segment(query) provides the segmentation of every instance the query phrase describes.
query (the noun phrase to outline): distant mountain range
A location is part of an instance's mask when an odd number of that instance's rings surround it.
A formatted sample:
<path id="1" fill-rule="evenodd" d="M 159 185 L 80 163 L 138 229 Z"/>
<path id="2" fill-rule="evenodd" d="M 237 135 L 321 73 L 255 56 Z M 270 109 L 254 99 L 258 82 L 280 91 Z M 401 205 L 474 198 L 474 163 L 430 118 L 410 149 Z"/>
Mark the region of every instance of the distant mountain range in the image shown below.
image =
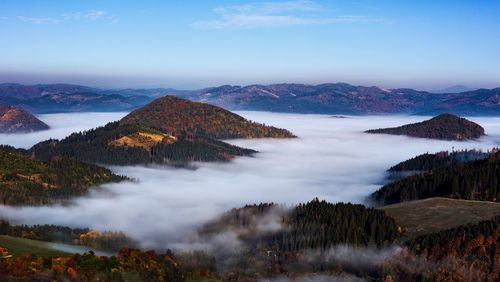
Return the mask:
<path id="1" fill-rule="evenodd" d="M 0 84 L 0 105 L 8 105 L 17 106 L 35 113 L 84 111 L 127 111 L 140 107 L 161 96 L 170 95 L 220 106 L 230 110 L 247 110 L 298 113 L 341 114 L 361 115 L 372 114 L 404 114 L 433 115 L 445 112 L 462 115 L 500 115 L 500 88 L 475 90 L 455 93 L 457 89 L 445 90 L 441 93 L 434 93 L 405 88 L 385 89 L 378 87 L 356 86 L 344 83 L 333 83 L 316 85 L 294 84 L 284 84 L 237 86 L 226 85 L 196 90 L 180 90 L 164 88 L 146 89 L 102 89 L 76 85 L 60 84 L 38 85 L 23 85 L 11 84 Z"/>
<path id="2" fill-rule="evenodd" d="M 441 89 L 431 91 L 429 92 L 436 93 L 458 93 L 472 91 L 477 90 L 477 88 L 470 88 L 466 86 L 462 85 L 455 85 Z"/>
<path id="3" fill-rule="evenodd" d="M 93 111 L 97 112 L 108 111 L 129 111 L 150 102 L 152 98 L 142 95 L 128 95 L 128 96 L 109 93 L 105 90 L 76 85 L 61 84 L 39 85 L 31 85 L 27 86 L 18 84 L 12 84 L 0 84 L 0 105 L 15 106 L 26 110 L 33 113 L 76 112 Z"/>

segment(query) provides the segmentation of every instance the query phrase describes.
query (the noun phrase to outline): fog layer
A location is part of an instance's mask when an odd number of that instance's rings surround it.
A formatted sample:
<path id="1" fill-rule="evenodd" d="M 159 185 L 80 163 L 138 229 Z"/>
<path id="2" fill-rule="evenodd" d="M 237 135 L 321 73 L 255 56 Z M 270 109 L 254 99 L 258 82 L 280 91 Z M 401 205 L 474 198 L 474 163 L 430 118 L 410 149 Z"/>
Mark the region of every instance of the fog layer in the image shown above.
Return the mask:
<path id="1" fill-rule="evenodd" d="M 290 205 L 311 200 L 315 197 L 333 202 L 346 201 L 361 203 L 367 195 L 379 188 L 384 178 L 384 171 L 393 165 L 421 153 L 464 148 L 474 148 L 491 149 L 500 138 L 500 118 L 472 118 L 484 127 L 488 135 L 479 141 L 463 142 L 436 141 L 399 136 L 364 134 L 364 130 L 375 128 L 396 126 L 425 119 L 425 117 L 412 117 L 392 116 L 336 118 L 324 115 L 304 115 L 251 112 L 238 112 L 244 116 L 255 121 L 289 129 L 300 138 L 287 140 L 260 139 L 252 140 L 232 140 L 231 143 L 260 151 L 255 156 L 238 158 L 229 163 L 210 163 L 196 164 L 196 170 L 161 167 L 111 167 L 115 172 L 139 179 L 137 183 L 130 182 L 117 184 L 103 185 L 101 190 L 95 191 L 89 196 L 75 199 L 72 206 L 14 208 L 0 205 L 0 214 L 16 223 L 39 224 L 45 223 L 92 228 L 103 230 L 120 230 L 135 239 L 140 240 L 144 247 L 166 248 L 208 220 L 229 209 L 247 204 L 263 202 L 274 202 Z M 54 128 L 45 132 L 22 135 L 0 135 L 0 142 L 22 147 L 28 147 L 39 141 L 51 137 L 61 138 L 71 132 L 93 127 L 123 117 L 123 113 L 102 114 L 89 113 L 42 115 L 41 119 Z"/>

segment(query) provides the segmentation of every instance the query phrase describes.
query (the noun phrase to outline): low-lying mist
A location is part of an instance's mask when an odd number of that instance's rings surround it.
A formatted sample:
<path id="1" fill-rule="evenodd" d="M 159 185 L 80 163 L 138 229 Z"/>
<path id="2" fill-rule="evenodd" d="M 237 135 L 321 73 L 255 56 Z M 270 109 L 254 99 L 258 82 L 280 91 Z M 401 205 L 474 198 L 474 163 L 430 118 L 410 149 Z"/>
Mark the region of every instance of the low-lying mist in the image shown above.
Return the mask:
<path id="1" fill-rule="evenodd" d="M 71 206 L 35 207 L 25 207 L 19 208 L 0 206 L 1 215 L 14 223 L 37 224 L 55 224 L 76 227 L 87 227 L 102 230 L 121 230 L 131 237 L 140 241 L 143 247 L 163 249 L 174 245 L 199 226 L 231 208 L 259 202 L 273 202 L 289 205 L 309 201 L 315 197 L 333 202 L 339 201 L 360 203 L 384 181 L 384 173 L 390 166 L 421 153 L 455 149 L 470 148 L 492 149 L 500 138 L 500 118 L 472 118 L 486 129 L 487 136 L 478 141 L 460 142 L 436 141 L 399 136 L 364 134 L 366 129 L 394 126 L 420 121 L 426 117 L 380 116 L 337 118 L 325 115 L 304 115 L 255 112 L 238 112 L 244 116 L 255 121 L 289 129 L 300 138 L 285 140 L 266 139 L 244 140 L 230 140 L 232 144 L 254 149 L 261 152 L 253 157 L 238 158 L 229 163 L 198 163 L 195 169 L 160 167 L 111 167 L 115 172 L 136 178 L 140 181 L 105 185 L 87 196 L 75 199 Z M 54 128 L 45 132 L 23 135 L 0 135 L 0 142 L 27 148 L 37 142 L 51 137 L 60 138 L 72 132 L 90 128 L 121 118 L 125 113 L 80 113 L 74 114 L 41 115 L 41 119 Z"/>
<path id="2" fill-rule="evenodd" d="M 77 132 L 101 126 L 108 122 L 119 120 L 127 114 L 126 112 L 120 113 L 97 113 L 76 113 L 44 114 L 36 116 L 50 126 L 49 130 L 40 131 L 24 134 L 0 134 L 0 144 L 11 145 L 16 147 L 28 149 L 36 143 L 52 138 L 61 139 L 74 132 Z"/>

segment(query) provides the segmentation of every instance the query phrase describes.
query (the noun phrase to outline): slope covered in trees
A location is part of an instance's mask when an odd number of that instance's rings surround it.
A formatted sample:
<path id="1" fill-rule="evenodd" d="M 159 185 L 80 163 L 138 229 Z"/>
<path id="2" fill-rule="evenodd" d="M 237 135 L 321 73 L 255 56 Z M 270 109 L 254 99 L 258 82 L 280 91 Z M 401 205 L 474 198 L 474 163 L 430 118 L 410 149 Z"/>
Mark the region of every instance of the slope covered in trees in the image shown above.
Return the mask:
<path id="1" fill-rule="evenodd" d="M 474 224 L 465 225 L 431 234 L 422 235 L 407 242 L 406 245 L 418 255 L 424 256 L 427 260 L 435 265 L 441 265 L 446 267 L 438 268 L 433 279 L 444 281 L 500 281 L 500 215 L 494 218 Z"/>
<path id="2" fill-rule="evenodd" d="M 389 169 L 389 172 L 414 171 L 427 171 L 438 168 L 444 167 L 449 165 L 478 160 L 485 159 L 491 154 L 489 152 L 485 152 L 478 150 L 467 150 L 448 152 L 449 151 L 444 151 L 432 154 L 428 153 L 423 154 L 407 160 L 397 164 Z"/>
<path id="3" fill-rule="evenodd" d="M 9 106 L 0 106 L 0 133 L 23 133 L 44 130 L 49 129 L 49 126 L 40 120 L 30 113 L 24 110 L 15 107 Z"/>
<path id="4" fill-rule="evenodd" d="M 194 135 L 216 139 L 253 138 L 286 138 L 295 137 L 292 133 L 287 130 L 261 124 L 250 121 L 238 115 L 219 107 L 203 103 L 190 101 L 172 96 L 166 96 L 157 99 L 143 107 L 132 112 L 123 118 L 120 122 L 122 124 L 135 124 L 157 129 L 169 134 L 176 135 L 188 132 Z"/>
<path id="5" fill-rule="evenodd" d="M 0 254 L 3 258 L 0 261 L 0 281 L 124 281 L 124 277 L 132 281 L 185 281 L 185 274 L 182 270 L 178 260 L 171 252 L 160 254 L 153 251 L 146 252 L 134 249 L 124 248 L 119 252 L 118 256 L 107 257 L 105 256 L 96 256 L 93 252 L 89 252 L 82 255 L 78 254 L 65 256 L 57 256 L 39 257 L 32 255 L 27 255 L 15 258 L 10 257 L 7 248 L 0 247 Z"/>
<path id="6" fill-rule="evenodd" d="M 80 235 L 89 232 L 90 230 L 86 228 L 75 228 L 75 229 L 63 226 L 51 225 L 35 225 L 31 226 L 23 225 L 11 225 L 8 221 L 4 220 L 0 220 L 0 235 L 5 235 L 35 240 L 65 243 L 72 244 L 79 240 L 78 239 Z"/>
<path id="7" fill-rule="evenodd" d="M 215 222 L 210 223 L 199 231 L 199 236 L 210 242 L 216 241 L 220 238 L 232 238 L 232 234 L 236 237 L 238 249 L 229 254 L 216 250 L 210 254 L 216 258 L 219 269 L 221 275 L 235 274 L 238 279 L 252 279 L 297 273 L 310 273 L 324 271 L 340 271 L 351 262 L 329 260 L 331 252 L 337 248 L 370 248 L 377 249 L 389 245 L 399 237 L 399 231 L 393 219 L 385 215 L 383 211 L 347 203 L 340 203 L 334 204 L 316 199 L 308 203 L 299 205 L 290 209 L 272 204 L 251 205 L 230 211 Z M 227 242 L 234 242 L 233 238 Z"/>
<path id="8" fill-rule="evenodd" d="M 413 137 L 447 140 L 460 140 L 458 141 L 475 139 L 479 138 L 485 134 L 484 128 L 477 124 L 464 118 L 459 117 L 451 114 L 442 114 L 431 119 L 422 122 L 405 125 L 399 127 L 380 129 L 374 129 L 365 131 L 366 133 L 400 135 L 405 135 Z"/>
<path id="9" fill-rule="evenodd" d="M 375 204 L 382 205 L 392 204 L 401 202 L 434 197 L 445 197 L 461 199 L 491 201 L 498 202 L 500 199 L 500 160 L 497 152 L 491 155 L 488 159 L 456 164 L 436 169 L 423 173 L 408 177 L 398 181 L 385 185 L 371 195 L 371 199 Z"/>
<path id="10" fill-rule="evenodd" d="M 130 247 L 134 247 L 138 245 L 138 243 L 126 236 L 123 232 L 102 231 L 91 230 L 87 228 L 72 228 L 64 226 L 52 225 L 35 225 L 31 226 L 23 225 L 11 225 L 8 221 L 0 220 L 0 235 L 5 235 L 20 238 L 40 241 L 60 243 L 74 245 L 80 245 L 89 247 L 96 250 L 100 250 L 108 252 L 116 252 L 125 246 Z"/>
<path id="11" fill-rule="evenodd" d="M 46 160 L 56 156 L 62 156 L 87 162 L 119 165 L 156 164 L 184 164 L 190 161 L 227 161 L 237 156 L 251 156 L 255 151 L 238 147 L 219 141 L 204 137 L 193 136 L 189 134 L 174 136 L 142 126 L 129 124 L 121 125 L 116 122 L 91 130 L 73 134 L 60 141 L 54 140 L 48 140 L 35 145 L 31 150 L 37 158 Z"/>
<path id="12" fill-rule="evenodd" d="M 147 281 L 192 281 L 198 279 L 218 279 L 215 281 L 253 281 L 267 277 L 275 277 L 289 273 L 303 273 L 312 269 L 301 266 L 310 267 L 323 271 L 312 261 L 307 262 L 304 255 L 311 250 L 321 250 L 327 253 L 334 245 L 351 244 L 360 247 L 364 246 L 383 247 L 398 238 L 399 234 L 393 220 L 381 211 L 351 204 L 333 204 L 318 200 L 314 200 L 308 203 L 297 206 L 290 210 L 278 205 L 270 204 L 251 205 L 230 211 L 217 221 L 209 224 L 200 231 L 200 236 L 207 238 L 233 231 L 240 234 L 238 238 L 242 243 L 227 261 L 222 257 L 199 251 L 174 254 L 170 251 L 161 253 L 123 248 L 116 257 L 98 257 L 90 253 L 83 255 L 48 257 L 25 256 L 14 259 L 0 260 L 0 278 L 8 278 L 17 277 L 21 278 L 46 277 L 54 279 L 115 279 L 119 281 L 124 278 L 132 276 Z M 6 230 L 12 233 L 31 230 L 26 227 L 14 227 L 7 225 Z M 341 272 L 343 265 L 329 263 L 328 267 Z M 28 264 L 31 271 L 26 271 Z"/>
<path id="13" fill-rule="evenodd" d="M 289 210 L 274 204 L 249 205 L 239 209 L 235 209 L 229 212 L 216 222 L 208 224 L 200 232 L 205 235 L 219 233 L 232 228 L 240 228 L 246 231 L 244 237 L 250 244 L 265 245 L 269 248 L 276 246 L 278 252 L 294 252 L 309 249 L 327 249 L 342 243 L 357 246 L 376 246 L 381 247 L 397 238 L 399 234 L 394 220 L 386 215 L 383 211 L 349 203 L 331 203 L 316 199 L 307 203 L 299 205 Z M 266 232 L 257 232 L 263 220 L 272 220 L 266 224 L 275 225 Z"/>
<path id="14" fill-rule="evenodd" d="M 86 194 L 92 186 L 94 186 L 105 183 L 124 181 L 126 177 L 115 175 L 108 169 L 74 160 L 66 158 L 56 157 L 47 159 L 47 161 L 41 161 L 33 158 L 21 150 L 17 150 L 11 147 L 2 146 L 0 149 L 0 203 L 8 205 L 38 205 L 51 204 L 69 199 L 71 197 Z"/>
<path id="15" fill-rule="evenodd" d="M 0 248 L 0 279 L 51 280 L 115 281 L 130 280 L 155 281 L 256 281 L 283 277 L 308 279 L 317 278 L 326 281 L 344 279 L 354 280 L 363 279 L 370 281 L 495 281 L 499 279 L 498 249 L 500 216 L 490 220 L 417 237 L 397 246 L 400 233 L 393 220 L 382 211 L 351 204 L 334 204 L 316 200 L 289 209 L 275 204 L 249 205 L 239 209 L 234 209 L 200 230 L 198 235 L 204 238 L 212 236 L 233 250 L 230 257 L 220 256 L 218 248 L 210 251 L 174 252 L 169 250 L 161 252 L 122 248 L 115 257 L 99 257 L 90 252 L 83 255 L 64 255 L 39 257 L 32 255 L 8 257 L 8 248 Z M 229 232 L 236 234 L 239 243 L 234 245 Z"/>

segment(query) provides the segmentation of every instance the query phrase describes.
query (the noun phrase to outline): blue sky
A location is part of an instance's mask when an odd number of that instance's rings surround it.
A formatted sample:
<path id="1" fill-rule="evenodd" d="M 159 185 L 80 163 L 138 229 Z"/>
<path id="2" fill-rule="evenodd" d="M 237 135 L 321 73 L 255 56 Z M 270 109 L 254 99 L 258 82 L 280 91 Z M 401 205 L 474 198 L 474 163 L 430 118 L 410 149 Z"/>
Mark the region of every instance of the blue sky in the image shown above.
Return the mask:
<path id="1" fill-rule="evenodd" d="M 77 83 L 105 87 L 151 87 L 155 86 L 191 88 L 224 84 L 239 84 L 293 82 L 312 84 L 343 81 L 348 83 L 386 87 L 411 87 L 421 89 L 435 89 L 457 84 L 463 84 L 472 87 L 500 87 L 500 1 L 424 1 L 154 1 L 30 1 L 0 0 L 0 82 L 44 83 L 57 82 Z"/>

